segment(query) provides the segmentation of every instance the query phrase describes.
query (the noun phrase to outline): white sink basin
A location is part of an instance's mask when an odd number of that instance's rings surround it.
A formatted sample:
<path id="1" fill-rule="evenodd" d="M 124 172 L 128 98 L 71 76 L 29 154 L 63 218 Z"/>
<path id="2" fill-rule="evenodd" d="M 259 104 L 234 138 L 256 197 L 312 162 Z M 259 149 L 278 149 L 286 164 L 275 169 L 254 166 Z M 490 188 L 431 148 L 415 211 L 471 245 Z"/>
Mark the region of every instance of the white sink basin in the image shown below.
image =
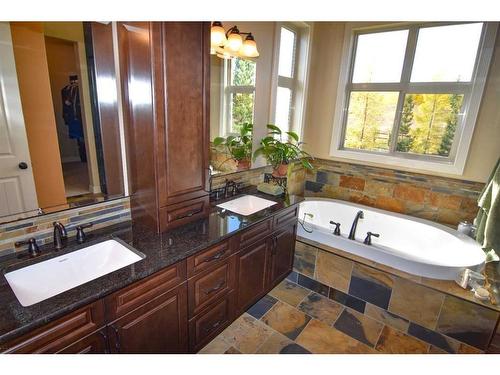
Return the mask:
<path id="1" fill-rule="evenodd" d="M 5 276 L 8 282 L 22 306 L 29 306 L 117 270 L 134 263 L 144 258 L 131 250 L 120 242 L 112 239 L 57 257 L 7 273 Z"/>
<path id="2" fill-rule="evenodd" d="M 244 216 L 247 216 L 267 208 L 277 203 L 277 202 L 272 201 L 255 196 L 251 195 L 245 195 L 243 196 L 224 203 L 218 205 L 216 206 L 222 208 Z"/>

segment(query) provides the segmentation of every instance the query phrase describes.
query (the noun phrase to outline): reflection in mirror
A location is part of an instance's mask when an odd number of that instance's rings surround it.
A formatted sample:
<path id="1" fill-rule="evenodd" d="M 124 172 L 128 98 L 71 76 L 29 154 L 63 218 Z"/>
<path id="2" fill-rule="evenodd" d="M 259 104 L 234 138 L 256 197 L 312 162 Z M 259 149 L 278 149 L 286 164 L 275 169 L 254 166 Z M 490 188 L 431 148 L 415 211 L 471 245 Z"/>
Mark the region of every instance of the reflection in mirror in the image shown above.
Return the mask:
<path id="1" fill-rule="evenodd" d="M 41 213 L 52 212 L 122 196 L 125 192 L 122 163 L 122 150 L 118 114 L 112 30 L 112 24 L 72 22 L 0 22 L 0 29 L 0 136 L 0 223 Z"/>

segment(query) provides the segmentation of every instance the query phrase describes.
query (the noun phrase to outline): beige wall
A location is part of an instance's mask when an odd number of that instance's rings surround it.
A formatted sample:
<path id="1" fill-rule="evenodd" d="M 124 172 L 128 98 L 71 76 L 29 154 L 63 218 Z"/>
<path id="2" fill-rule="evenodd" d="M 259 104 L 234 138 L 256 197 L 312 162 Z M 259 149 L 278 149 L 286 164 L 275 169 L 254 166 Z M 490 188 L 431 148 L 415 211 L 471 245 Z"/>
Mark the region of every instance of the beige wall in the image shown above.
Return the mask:
<path id="1" fill-rule="evenodd" d="M 343 43 L 345 23 L 337 22 L 315 22 L 314 29 L 309 87 L 307 106 L 306 121 L 304 131 L 305 148 L 316 157 L 333 160 L 341 160 L 361 164 L 365 164 L 390 168 L 388 166 L 376 163 L 367 163 L 341 158 L 336 158 L 329 156 L 333 120 Z M 464 172 L 462 176 L 441 174 L 406 168 L 407 170 L 474 181 L 485 182 L 500 155 L 500 112 L 498 108 L 500 101 L 500 38 L 497 37 L 495 50 L 485 88 L 484 95 Z"/>

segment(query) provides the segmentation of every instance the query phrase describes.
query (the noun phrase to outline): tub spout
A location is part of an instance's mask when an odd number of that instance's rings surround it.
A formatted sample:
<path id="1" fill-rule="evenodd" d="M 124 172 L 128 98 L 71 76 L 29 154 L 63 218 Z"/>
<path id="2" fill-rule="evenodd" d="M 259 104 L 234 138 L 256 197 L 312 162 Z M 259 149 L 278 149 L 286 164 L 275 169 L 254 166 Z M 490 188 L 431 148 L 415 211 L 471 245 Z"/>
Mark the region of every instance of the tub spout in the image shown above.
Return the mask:
<path id="1" fill-rule="evenodd" d="M 357 226 L 359 219 L 363 219 L 364 218 L 364 214 L 363 211 L 359 210 L 356 215 L 352 224 L 349 234 L 348 239 L 353 240 L 355 240 L 355 237 Z"/>

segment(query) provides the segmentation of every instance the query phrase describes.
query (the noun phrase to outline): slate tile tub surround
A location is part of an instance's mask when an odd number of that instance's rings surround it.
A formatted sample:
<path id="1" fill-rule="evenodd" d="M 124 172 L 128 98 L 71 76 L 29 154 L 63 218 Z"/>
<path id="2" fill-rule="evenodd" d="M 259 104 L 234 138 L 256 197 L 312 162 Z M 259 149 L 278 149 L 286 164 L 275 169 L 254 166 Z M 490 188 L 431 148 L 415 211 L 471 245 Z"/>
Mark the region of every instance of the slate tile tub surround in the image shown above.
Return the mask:
<path id="1" fill-rule="evenodd" d="M 291 305 L 311 316 L 331 325 L 337 330 L 368 347 L 384 353 L 421 353 L 434 352 L 459 353 L 474 353 L 487 351 L 500 317 L 500 307 L 490 308 L 479 303 L 468 301 L 450 294 L 451 288 L 446 288 L 442 291 L 436 290 L 415 280 L 405 278 L 326 251 L 299 237 L 296 246 L 300 249 L 294 263 L 294 271 L 283 284 L 290 290 L 301 290 L 301 295 L 310 290 L 314 291 L 297 305 L 296 299 L 291 301 Z M 345 284 L 332 277 L 325 278 L 323 273 L 326 268 L 321 262 L 327 263 L 331 269 L 343 269 L 342 279 L 347 279 L 347 292 L 336 289 Z M 298 342 L 302 341 L 303 346 L 315 345 L 305 340 L 319 327 L 307 325 L 304 329 L 305 336 L 299 335 Z M 320 314 L 314 304 L 327 295 L 333 305 L 329 306 L 323 302 L 322 308 L 329 309 L 330 313 Z M 321 333 L 322 337 L 330 343 L 337 340 L 338 333 L 333 334 Z M 343 310 L 339 313 L 335 306 L 343 306 Z M 314 262 L 304 263 L 304 259 L 314 259 Z M 322 349 L 316 346 L 313 351 Z M 319 274 L 324 277 L 319 281 Z M 309 276 L 303 275 L 304 270 Z"/>
<path id="2" fill-rule="evenodd" d="M 315 159 L 313 163 L 316 169 L 305 173 L 304 196 L 309 197 L 323 197 L 339 199 L 418 217 L 434 221 L 455 227 L 462 220 L 472 220 L 478 212 L 477 199 L 484 186 L 483 183 L 433 176 L 389 169 L 321 159 Z"/>

